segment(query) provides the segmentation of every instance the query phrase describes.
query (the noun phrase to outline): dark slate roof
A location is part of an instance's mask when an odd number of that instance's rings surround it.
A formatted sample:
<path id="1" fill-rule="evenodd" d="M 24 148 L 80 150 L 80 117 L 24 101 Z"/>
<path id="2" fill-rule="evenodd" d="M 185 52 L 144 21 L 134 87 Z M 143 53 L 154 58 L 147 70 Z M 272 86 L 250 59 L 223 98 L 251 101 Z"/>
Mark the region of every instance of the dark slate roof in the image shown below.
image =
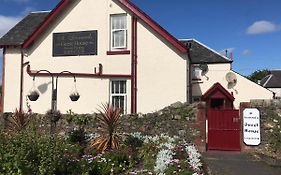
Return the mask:
<path id="1" fill-rule="evenodd" d="M 261 85 L 266 88 L 281 88 L 281 70 L 272 70 L 271 72 L 270 70 L 270 75 L 267 76 L 261 80 Z"/>
<path id="2" fill-rule="evenodd" d="M 31 13 L 22 20 L 17 24 L 1 38 L 0 39 L 0 46 L 9 45 L 19 45 L 23 44 L 26 39 L 35 31 L 38 26 L 42 23 L 49 13 L 50 12 L 35 12 Z"/>
<path id="3" fill-rule="evenodd" d="M 186 40 L 179 40 L 186 45 L 191 49 L 189 50 L 192 63 L 194 64 L 209 63 L 209 64 L 216 63 L 229 63 L 233 62 L 226 57 L 222 55 L 210 48 L 205 45 L 194 39 L 190 39 Z"/>
<path id="4" fill-rule="evenodd" d="M 271 74 L 270 74 L 265 77 L 261 79 L 259 84 L 264 87 L 265 83 L 267 82 L 270 77 L 271 79 Z"/>

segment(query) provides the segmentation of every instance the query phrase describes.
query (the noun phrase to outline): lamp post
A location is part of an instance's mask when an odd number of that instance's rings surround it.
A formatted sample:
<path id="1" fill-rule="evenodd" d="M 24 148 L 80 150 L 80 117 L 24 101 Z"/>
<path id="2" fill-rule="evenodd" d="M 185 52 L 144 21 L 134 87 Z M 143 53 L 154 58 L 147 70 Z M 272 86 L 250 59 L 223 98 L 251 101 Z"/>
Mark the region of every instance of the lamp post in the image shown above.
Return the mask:
<path id="1" fill-rule="evenodd" d="M 58 82 L 58 78 L 64 74 L 67 73 L 73 76 L 74 80 L 74 84 L 76 85 L 76 78 L 74 74 L 69 71 L 63 71 L 56 75 L 56 85 L 55 87 L 54 79 L 56 74 L 49 72 L 51 71 L 45 70 L 40 70 L 36 72 L 33 77 L 33 82 L 35 82 L 35 77 L 41 72 L 47 72 L 50 76 L 52 81 L 51 100 L 51 120 L 50 118 L 51 124 L 50 122 L 51 126 L 50 132 L 52 137 L 54 136 L 57 119 L 56 113 L 57 111 L 57 100 Z M 28 95 L 29 100 L 32 101 L 36 101 L 39 97 L 39 93 L 34 90 L 35 91 L 32 91 L 30 95 Z M 75 94 L 71 96 L 70 97 L 72 101 L 76 101 L 78 100 L 80 96 L 78 92 L 75 92 Z"/>

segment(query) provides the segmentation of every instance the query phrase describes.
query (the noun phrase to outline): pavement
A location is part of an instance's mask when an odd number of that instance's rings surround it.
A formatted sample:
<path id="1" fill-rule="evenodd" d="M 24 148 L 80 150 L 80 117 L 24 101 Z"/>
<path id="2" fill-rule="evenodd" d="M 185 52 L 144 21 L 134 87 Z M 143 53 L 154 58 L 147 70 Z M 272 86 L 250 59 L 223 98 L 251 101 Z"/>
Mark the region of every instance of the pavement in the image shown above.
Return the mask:
<path id="1" fill-rule="evenodd" d="M 203 153 L 203 157 L 204 163 L 206 163 L 208 171 L 209 171 L 209 175 L 281 175 L 281 167 L 277 167 L 271 166 L 259 159 L 257 159 L 249 154 L 242 153 L 238 152 L 226 152 L 213 151 L 209 152 Z"/>

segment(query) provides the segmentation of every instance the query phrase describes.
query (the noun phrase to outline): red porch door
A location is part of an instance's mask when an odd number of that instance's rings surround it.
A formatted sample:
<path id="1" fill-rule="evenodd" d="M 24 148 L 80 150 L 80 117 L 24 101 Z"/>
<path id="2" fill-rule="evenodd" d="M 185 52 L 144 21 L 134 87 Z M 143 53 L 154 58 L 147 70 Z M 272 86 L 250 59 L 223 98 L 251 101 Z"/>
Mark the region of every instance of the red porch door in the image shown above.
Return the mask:
<path id="1" fill-rule="evenodd" d="M 208 150 L 224 150 L 235 151 L 239 151 L 241 150 L 240 143 L 240 130 L 241 126 L 240 123 L 239 112 L 238 110 L 228 109 L 221 110 L 209 109 L 208 112 Z"/>

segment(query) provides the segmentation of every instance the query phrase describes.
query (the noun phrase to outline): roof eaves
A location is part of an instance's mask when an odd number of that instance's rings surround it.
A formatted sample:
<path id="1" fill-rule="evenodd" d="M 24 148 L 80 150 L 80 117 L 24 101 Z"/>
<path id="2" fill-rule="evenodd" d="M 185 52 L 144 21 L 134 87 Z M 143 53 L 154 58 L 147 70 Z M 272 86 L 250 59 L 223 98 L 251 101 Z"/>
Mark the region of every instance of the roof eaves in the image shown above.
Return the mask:
<path id="1" fill-rule="evenodd" d="M 270 80 L 273 76 L 272 74 L 270 75 L 269 75 L 268 79 L 266 81 L 263 86 L 266 87 L 266 86 Z"/>
<path id="2" fill-rule="evenodd" d="M 50 10 L 47 10 L 43 11 L 34 11 L 30 12 L 31 14 L 42 13 L 50 13 L 52 11 Z"/>
<path id="3" fill-rule="evenodd" d="M 176 48 L 181 52 L 188 52 L 188 48 L 183 44 L 178 41 L 180 40 L 178 40 L 163 28 L 156 22 L 151 18 L 144 12 L 131 2 L 128 0 L 118 0 L 121 4 L 128 8 L 129 10 L 143 21 L 164 38 L 172 45 Z"/>

